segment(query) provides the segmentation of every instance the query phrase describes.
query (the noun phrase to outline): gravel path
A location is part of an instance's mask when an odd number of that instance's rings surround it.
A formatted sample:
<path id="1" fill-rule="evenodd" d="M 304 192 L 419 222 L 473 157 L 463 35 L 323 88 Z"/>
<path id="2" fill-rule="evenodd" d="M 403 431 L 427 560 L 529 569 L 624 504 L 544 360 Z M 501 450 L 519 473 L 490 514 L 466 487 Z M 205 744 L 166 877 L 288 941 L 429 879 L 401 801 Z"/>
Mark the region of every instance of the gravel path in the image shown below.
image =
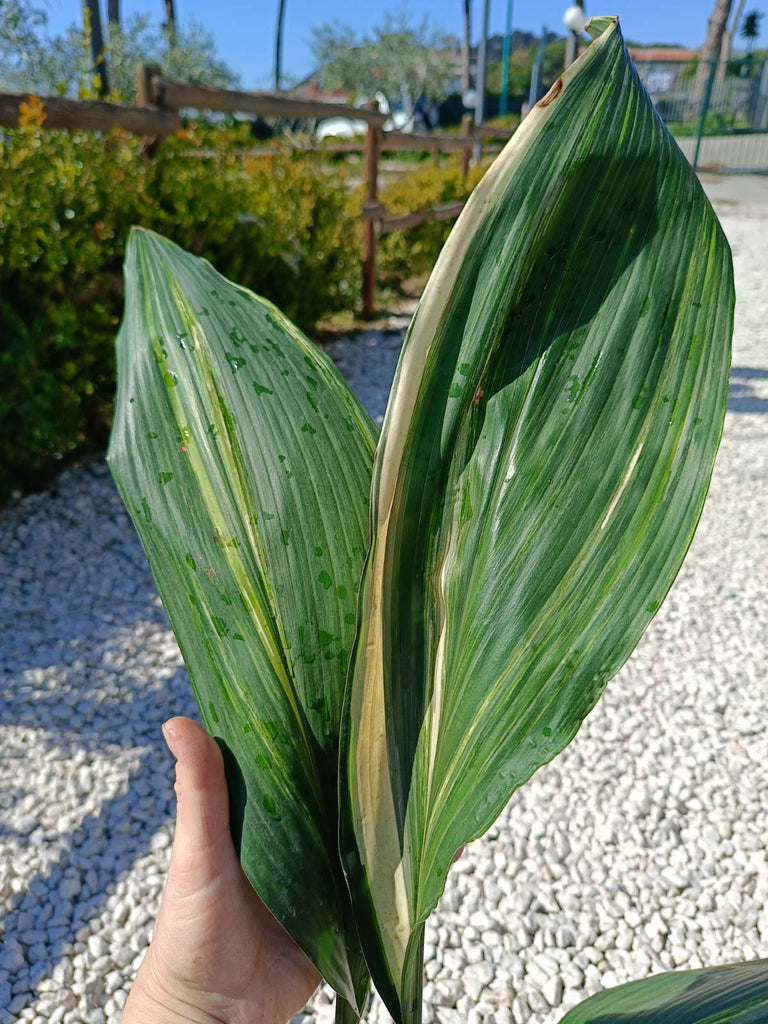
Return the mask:
<path id="1" fill-rule="evenodd" d="M 517 793 L 497 825 L 457 863 L 427 936 L 426 1022 L 555 1024 L 566 1008 L 599 988 L 668 968 L 768 956 L 768 733 L 768 694 L 763 667 L 768 663 L 768 521 L 764 512 L 768 471 L 768 357 L 763 340 L 768 309 L 764 278 L 768 209 L 722 206 L 722 218 L 736 255 L 738 296 L 733 379 L 726 429 L 711 492 L 699 533 L 674 589 L 640 645 L 568 750 Z M 168 860 L 173 818 L 172 762 L 161 739 L 159 724 L 174 713 L 195 713 L 186 678 L 140 548 L 102 462 L 62 474 L 53 488 L 0 515 L 0 759 L 0 903 L 5 910 L 0 955 L 0 1022 L 93 1024 L 116 1019 L 149 940 Z M 402 333 L 395 330 L 334 343 L 330 351 L 375 415 L 382 412 Z M 329 999 L 321 989 L 301 1022 L 330 1022 Z M 376 1004 L 369 1019 L 382 1024 L 387 1018 Z"/>

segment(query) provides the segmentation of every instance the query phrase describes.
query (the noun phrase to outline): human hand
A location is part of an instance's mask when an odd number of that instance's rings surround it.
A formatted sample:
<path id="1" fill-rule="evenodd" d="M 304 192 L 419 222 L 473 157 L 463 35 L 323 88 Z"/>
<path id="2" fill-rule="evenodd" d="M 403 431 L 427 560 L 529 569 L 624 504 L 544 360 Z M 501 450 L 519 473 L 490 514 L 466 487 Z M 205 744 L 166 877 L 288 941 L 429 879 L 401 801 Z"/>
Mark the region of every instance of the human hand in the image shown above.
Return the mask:
<path id="1" fill-rule="evenodd" d="M 243 873 L 230 835 L 228 795 L 221 752 L 213 739 L 193 720 L 177 716 L 163 725 L 165 739 L 176 759 L 177 819 L 169 871 L 151 944 L 126 1003 L 121 1024 L 284 1024 L 302 1008 L 320 981 L 319 973 L 265 907 Z"/>

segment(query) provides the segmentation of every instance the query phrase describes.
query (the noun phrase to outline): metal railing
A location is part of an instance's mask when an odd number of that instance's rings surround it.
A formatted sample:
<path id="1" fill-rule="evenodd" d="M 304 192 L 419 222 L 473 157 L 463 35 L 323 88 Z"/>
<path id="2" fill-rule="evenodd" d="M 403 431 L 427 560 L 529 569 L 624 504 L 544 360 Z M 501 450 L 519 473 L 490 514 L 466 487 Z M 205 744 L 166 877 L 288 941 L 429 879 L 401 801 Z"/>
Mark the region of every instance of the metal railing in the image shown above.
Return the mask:
<path id="1" fill-rule="evenodd" d="M 713 61 L 702 67 L 699 61 L 683 62 L 636 62 L 638 73 L 657 110 L 696 170 L 730 173 L 768 173 L 768 61 L 743 57 L 724 62 Z"/>

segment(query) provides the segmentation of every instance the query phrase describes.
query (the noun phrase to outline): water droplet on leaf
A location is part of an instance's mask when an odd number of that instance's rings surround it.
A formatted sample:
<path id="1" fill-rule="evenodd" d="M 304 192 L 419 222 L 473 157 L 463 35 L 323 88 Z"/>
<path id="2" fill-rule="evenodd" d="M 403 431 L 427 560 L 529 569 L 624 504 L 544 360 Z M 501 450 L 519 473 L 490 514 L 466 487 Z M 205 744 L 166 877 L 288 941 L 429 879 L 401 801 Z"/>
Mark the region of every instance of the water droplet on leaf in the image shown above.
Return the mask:
<path id="1" fill-rule="evenodd" d="M 226 352 L 225 356 L 230 365 L 233 374 L 235 373 L 247 363 L 244 358 L 233 355 L 232 353 Z"/>

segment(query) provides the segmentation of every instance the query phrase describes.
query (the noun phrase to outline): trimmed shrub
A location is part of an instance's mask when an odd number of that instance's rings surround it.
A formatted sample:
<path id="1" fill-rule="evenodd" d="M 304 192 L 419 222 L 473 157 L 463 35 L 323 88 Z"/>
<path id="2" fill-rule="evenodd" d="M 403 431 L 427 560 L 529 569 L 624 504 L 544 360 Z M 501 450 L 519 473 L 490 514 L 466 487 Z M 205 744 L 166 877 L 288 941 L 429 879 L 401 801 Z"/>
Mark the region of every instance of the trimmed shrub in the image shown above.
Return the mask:
<path id="1" fill-rule="evenodd" d="M 465 182 L 458 161 L 447 168 L 429 167 L 416 170 L 382 189 L 380 197 L 388 213 L 396 214 L 432 208 L 468 196 L 483 174 L 485 167 L 471 168 Z M 396 285 L 407 279 L 426 275 L 430 272 L 455 220 L 443 221 L 428 221 L 416 227 L 390 233 L 381 237 L 378 262 L 379 278 L 382 283 Z"/>
<path id="2" fill-rule="evenodd" d="M 40 127 L 45 113 L 33 102 L 24 105 L 19 128 L 0 135 L 0 500 L 45 478 L 52 462 L 77 449 L 104 448 L 110 423 L 114 390 L 114 338 L 122 308 L 122 254 L 128 231 L 133 223 L 156 229 L 188 249 L 211 260 L 222 273 L 274 301 L 305 330 L 330 313 L 354 304 L 359 291 L 359 223 L 337 168 L 330 180 L 319 162 L 304 154 L 247 160 L 238 151 L 238 145 L 253 146 L 246 129 L 192 129 L 164 142 L 153 161 L 142 156 L 139 140 L 118 131 L 102 137 L 91 133 L 48 131 Z"/>
<path id="3" fill-rule="evenodd" d="M 45 130 L 43 108 L 34 100 L 22 105 L 19 129 L 0 132 L 0 500 L 46 480 L 56 462 L 76 451 L 103 450 L 110 426 L 114 391 L 114 339 L 123 307 L 122 259 L 127 234 L 134 223 L 157 230 L 191 252 L 206 257 L 226 276 L 271 300 L 306 331 L 334 311 L 356 308 L 360 291 L 361 189 L 350 189 L 350 168 L 319 155 L 300 153 L 260 158 L 244 155 L 255 145 L 247 127 L 191 127 L 164 141 L 151 160 L 142 153 L 140 140 L 117 130 L 106 135 Z M 431 223 L 381 238 L 380 263 L 381 281 L 390 284 L 429 273 L 453 222 Z M 457 163 L 448 168 L 421 167 L 383 190 L 382 201 L 394 213 L 426 208 L 467 195 L 482 173 L 475 169 L 464 183 Z"/>

